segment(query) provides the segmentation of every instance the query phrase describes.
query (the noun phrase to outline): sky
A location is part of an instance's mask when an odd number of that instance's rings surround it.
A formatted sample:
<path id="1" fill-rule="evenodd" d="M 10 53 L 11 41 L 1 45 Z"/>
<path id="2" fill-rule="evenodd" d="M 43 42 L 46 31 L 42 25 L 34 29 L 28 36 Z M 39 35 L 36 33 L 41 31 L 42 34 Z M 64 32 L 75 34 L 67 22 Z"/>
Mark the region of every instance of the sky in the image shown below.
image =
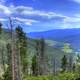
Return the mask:
<path id="1" fill-rule="evenodd" d="M 33 32 L 46 31 L 56 29 L 65 29 L 76 28 L 80 28 L 80 0 L 0 0 L 0 23 L 1 21 L 4 25 L 4 27 L 8 27 L 9 25 L 9 17 L 11 18 L 14 26 L 15 26 L 19 25 L 23 27 L 24 31 L 29 32 Z"/>

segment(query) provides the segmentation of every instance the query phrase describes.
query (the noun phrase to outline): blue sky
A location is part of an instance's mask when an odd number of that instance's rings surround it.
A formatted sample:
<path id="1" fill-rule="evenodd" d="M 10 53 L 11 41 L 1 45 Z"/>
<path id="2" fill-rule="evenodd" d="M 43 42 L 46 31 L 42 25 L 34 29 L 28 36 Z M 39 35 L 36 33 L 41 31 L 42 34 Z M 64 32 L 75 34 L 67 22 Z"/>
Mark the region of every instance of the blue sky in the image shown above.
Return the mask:
<path id="1" fill-rule="evenodd" d="M 56 29 L 63 29 L 76 28 L 80 28 L 80 0 L 0 0 L 0 21 L 5 24 L 4 25 L 6 28 L 9 25 L 8 22 L 9 17 L 11 17 L 13 22 L 15 23 L 15 21 L 17 25 L 21 25 L 27 33 L 28 32 L 43 31 L 51 30 Z"/>

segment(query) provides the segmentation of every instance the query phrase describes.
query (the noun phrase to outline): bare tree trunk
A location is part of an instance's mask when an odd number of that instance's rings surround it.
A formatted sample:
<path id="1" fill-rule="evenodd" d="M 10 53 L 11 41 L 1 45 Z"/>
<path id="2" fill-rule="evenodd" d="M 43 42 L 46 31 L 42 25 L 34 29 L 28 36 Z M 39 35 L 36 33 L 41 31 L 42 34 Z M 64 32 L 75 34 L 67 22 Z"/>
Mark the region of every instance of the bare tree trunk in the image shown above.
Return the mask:
<path id="1" fill-rule="evenodd" d="M 18 51 L 16 47 L 16 46 L 15 42 L 16 43 L 14 38 L 14 34 L 13 29 L 12 20 L 10 18 L 10 22 L 11 32 L 11 47 L 12 55 L 11 53 L 12 58 L 11 56 L 12 60 L 11 58 L 12 62 L 11 61 L 12 65 L 12 80 L 21 80 L 21 76 L 20 67 L 19 69 L 20 65 L 19 63 L 20 57 L 19 59 L 20 54 L 19 56 Z"/>

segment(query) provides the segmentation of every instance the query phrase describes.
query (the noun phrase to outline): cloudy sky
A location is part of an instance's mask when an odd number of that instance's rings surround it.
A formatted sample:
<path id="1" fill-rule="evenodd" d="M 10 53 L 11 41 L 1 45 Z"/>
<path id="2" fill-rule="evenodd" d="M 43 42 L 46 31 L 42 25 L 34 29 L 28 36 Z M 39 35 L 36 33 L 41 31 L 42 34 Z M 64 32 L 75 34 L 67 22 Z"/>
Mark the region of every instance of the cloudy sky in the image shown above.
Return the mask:
<path id="1" fill-rule="evenodd" d="M 0 0 L 0 20 L 3 24 L 4 22 L 4 27 L 7 27 L 9 20 L 9 18 L 10 16 L 15 26 L 15 22 L 17 25 L 21 25 L 24 29 L 27 32 L 42 31 L 44 31 L 56 29 L 61 29 L 76 28 L 80 28 L 80 0 Z"/>

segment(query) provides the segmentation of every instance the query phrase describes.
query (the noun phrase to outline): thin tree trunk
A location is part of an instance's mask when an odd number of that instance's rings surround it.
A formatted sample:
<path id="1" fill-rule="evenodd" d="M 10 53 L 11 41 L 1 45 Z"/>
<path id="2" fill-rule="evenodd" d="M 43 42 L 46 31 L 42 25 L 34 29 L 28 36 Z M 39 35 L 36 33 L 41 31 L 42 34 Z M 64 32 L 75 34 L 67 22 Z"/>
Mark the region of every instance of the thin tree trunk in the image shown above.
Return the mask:
<path id="1" fill-rule="evenodd" d="M 20 68 L 19 61 L 19 56 L 18 51 L 16 47 L 16 46 L 15 42 L 16 44 L 14 37 L 13 27 L 12 24 L 12 20 L 10 18 L 10 22 L 11 32 L 11 48 L 12 54 L 11 52 L 12 60 L 12 80 L 21 80 L 20 70 L 19 66 Z"/>

